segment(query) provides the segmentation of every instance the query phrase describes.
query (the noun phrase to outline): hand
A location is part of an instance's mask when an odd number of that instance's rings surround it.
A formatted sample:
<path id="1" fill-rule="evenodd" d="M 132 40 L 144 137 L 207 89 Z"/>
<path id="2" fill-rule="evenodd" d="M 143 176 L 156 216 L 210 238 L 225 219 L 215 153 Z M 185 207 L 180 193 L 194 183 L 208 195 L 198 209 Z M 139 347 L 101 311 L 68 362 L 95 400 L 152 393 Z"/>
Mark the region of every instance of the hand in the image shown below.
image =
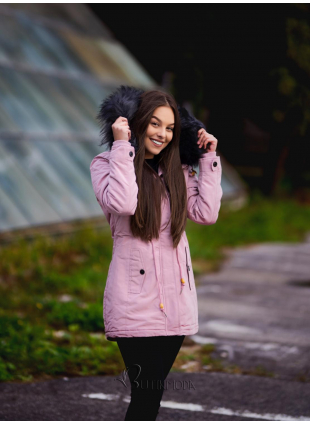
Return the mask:
<path id="1" fill-rule="evenodd" d="M 207 133 L 205 129 L 201 128 L 198 132 L 198 139 L 197 144 L 199 144 L 199 148 L 203 147 L 203 152 L 206 153 L 211 152 L 215 152 L 217 147 L 218 140 L 211 134 Z"/>
<path id="2" fill-rule="evenodd" d="M 114 140 L 125 140 L 129 141 L 131 137 L 131 132 L 129 127 L 127 118 L 121 116 L 116 119 L 116 121 L 112 124 L 112 128 Z"/>

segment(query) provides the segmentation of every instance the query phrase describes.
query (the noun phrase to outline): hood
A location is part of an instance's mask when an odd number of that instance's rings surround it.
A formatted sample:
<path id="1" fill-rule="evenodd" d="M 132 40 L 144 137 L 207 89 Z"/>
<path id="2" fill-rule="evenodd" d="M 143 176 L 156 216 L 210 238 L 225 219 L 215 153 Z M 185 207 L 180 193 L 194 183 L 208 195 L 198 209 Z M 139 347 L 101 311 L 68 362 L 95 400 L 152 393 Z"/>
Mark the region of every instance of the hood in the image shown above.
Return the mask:
<path id="1" fill-rule="evenodd" d="M 121 85 L 118 89 L 111 94 L 102 102 L 97 118 L 99 120 L 101 127 L 100 135 L 102 139 L 100 145 L 105 145 L 109 151 L 111 149 L 114 141 L 112 125 L 119 116 L 127 117 L 129 128 L 140 103 L 140 97 L 144 90 L 129 86 Z M 206 129 L 205 125 L 200 121 L 191 115 L 184 107 L 177 104 L 181 122 L 181 129 L 180 142 L 179 146 L 181 163 L 197 167 L 199 159 L 203 153 L 202 149 L 198 147 L 197 143 L 198 139 L 197 134 L 200 128 Z M 138 148 L 135 135 L 131 131 L 131 140 L 129 141 L 134 148 L 136 153 Z"/>

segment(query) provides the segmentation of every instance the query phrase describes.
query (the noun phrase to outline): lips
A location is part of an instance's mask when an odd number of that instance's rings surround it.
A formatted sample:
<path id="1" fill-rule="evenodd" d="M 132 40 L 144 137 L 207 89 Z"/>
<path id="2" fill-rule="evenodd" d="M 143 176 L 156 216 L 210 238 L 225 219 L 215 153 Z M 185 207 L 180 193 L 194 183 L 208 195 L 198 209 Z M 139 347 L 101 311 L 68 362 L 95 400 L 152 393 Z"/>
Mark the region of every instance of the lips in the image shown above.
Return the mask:
<path id="1" fill-rule="evenodd" d="M 163 143 L 164 142 L 157 141 L 161 143 L 161 145 L 157 145 L 157 144 L 153 142 L 153 140 L 157 140 L 155 139 L 152 140 L 150 137 L 150 139 L 153 145 L 157 147 L 161 147 Z"/>

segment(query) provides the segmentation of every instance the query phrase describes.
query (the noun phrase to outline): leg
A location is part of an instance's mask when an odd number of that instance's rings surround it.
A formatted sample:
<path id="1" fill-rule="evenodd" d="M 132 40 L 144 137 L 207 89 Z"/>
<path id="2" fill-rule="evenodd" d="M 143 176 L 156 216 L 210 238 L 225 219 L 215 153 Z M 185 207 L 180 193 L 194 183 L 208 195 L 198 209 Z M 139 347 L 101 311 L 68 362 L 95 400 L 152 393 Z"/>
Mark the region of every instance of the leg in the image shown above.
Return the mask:
<path id="1" fill-rule="evenodd" d="M 181 347 L 185 337 L 185 335 L 177 335 L 173 336 L 163 336 L 163 349 L 165 350 L 164 361 L 164 379 L 166 379 Z"/>
<path id="2" fill-rule="evenodd" d="M 131 387 L 131 401 L 126 414 L 125 420 L 156 420 L 164 388 L 164 358 L 167 352 L 162 346 L 161 337 L 134 337 L 130 338 L 119 338 L 117 342 L 125 364 L 128 369 L 128 375 Z"/>

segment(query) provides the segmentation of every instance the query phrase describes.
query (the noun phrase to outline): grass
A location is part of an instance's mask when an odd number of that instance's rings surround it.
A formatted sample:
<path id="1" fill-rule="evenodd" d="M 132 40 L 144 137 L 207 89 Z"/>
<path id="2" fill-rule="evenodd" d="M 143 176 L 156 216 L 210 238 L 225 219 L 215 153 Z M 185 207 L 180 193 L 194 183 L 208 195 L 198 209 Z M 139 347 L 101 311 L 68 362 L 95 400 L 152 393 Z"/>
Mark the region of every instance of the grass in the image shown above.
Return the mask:
<path id="1" fill-rule="evenodd" d="M 123 371 L 124 365 L 116 343 L 105 340 L 102 312 L 102 301 L 104 288 L 112 253 L 112 240 L 109 227 L 99 231 L 87 226 L 72 235 L 53 239 L 49 237 L 39 237 L 30 243 L 20 239 L 7 246 L 0 246 L 0 381 L 30 381 L 66 375 L 76 376 L 106 374 L 118 374 Z M 306 232 L 310 232 L 310 206 L 298 204 L 292 200 L 269 200 L 256 196 L 251 198 L 249 204 L 239 211 L 232 211 L 222 208 L 217 223 L 211 226 L 202 226 L 189 221 L 186 230 L 190 246 L 194 271 L 197 275 L 218 267 L 223 256 L 223 248 L 260 242 L 273 241 L 297 242 L 302 240 Z M 208 362 L 208 353 L 205 354 L 204 362 Z M 190 360 L 183 358 L 183 362 Z"/>

